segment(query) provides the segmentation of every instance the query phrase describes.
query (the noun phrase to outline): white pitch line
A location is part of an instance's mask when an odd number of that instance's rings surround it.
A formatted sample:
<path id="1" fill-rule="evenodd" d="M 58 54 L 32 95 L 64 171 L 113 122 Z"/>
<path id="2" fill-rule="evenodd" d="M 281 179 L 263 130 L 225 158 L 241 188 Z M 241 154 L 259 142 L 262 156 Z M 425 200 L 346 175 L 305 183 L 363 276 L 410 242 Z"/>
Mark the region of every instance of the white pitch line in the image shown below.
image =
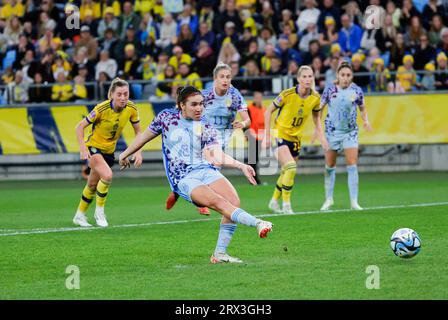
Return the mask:
<path id="1" fill-rule="evenodd" d="M 58 228 L 14 229 L 0 229 L 0 231 L 14 231 L 7 233 L 0 233 L 0 237 L 9 236 L 25 235 L 54 233 L 76 231 L 88 231 L 106 229 L 99 227 L 71 227 L 67 228 Z M 182 224 L 185 223 L 210 221 L 219 220 L 222 218 L 205 218 L 201 219 L 182 220 L 159 222 L 152 222 L 136 224 L 132 224 L 114 225 L 107 228 L 125 228 L 140 227 L 156 225 Z M 409 208 L 420 207 L 443 206 L 448 205 L 448 202 L 436 202 L 432 203 L 425 203 L 401 205 L 378 206 L 365 208 L 363 211 L 379 210 L 384 209 L 392 209 Z M 321 210 L 297 212 L 290 214 L 268 214 L 256 215 L 256 217 L 284 217 L 296 215 L 319 214 L 351 212 L 356 212 L 350 209 L 335 209 L 337 210 L 319 211 Z"/>

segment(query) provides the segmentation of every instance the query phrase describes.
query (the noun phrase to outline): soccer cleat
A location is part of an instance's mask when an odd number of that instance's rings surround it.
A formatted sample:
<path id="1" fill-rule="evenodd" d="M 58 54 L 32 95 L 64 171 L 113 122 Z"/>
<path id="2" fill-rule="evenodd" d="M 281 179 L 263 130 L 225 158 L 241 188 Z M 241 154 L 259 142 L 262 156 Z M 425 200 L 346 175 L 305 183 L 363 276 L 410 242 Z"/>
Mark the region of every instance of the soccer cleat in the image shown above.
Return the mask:
<path id="1" fill-rule="evenodd" d="M 166 210 L 170 210 L 175 204 L 177 201 L 179 197 L 179 195 L 173 192 L 171 192 L 168 197 L 166 201 Z"/>
<path id="2" fill-rule="evenodd" d="M 107 222 L 105 213 L 104 212 L 104 208 L 100 207 L 97 207 L 95 211 L 94 217 L 98 226 L 102 227 L 106 227 L 108 226 L 108 222 Z"/>
<path id="3" fill-rule="evenodd" d="M 266 238 L 268 233 L 271 231 L 272 231 L 273 225 L 271 222 L 260 220 L 256 225 L 258 233 L 261 239 L 262 238 Z"/>
<path id="4" fill-rule="evenodd" d="M 225 263 L 242 263 L 244 262 L 240 259 L 235 257 L 232 257 L 226 253 L 215 253 L 211 256 L 210 261 L 212 264 Z"/>
<path id="5" fill-rule="evenodd" d="M 210 215 L 210 212 L 208 208 L 206 207 L 197 207 L 197 211 L 198 209 L 199 214 L 204 215 L 208 215 L 206 216 Z"/>
<path id="6" fill-rule="evenodd" d="M 285 214 L 294 214 L 294 212 L 291 207 L 291 204 L 289 203 L 283 203 L 283 208 L 282 212 Z"/>
<path id="7" fill-rule="evenodd" d="M 323 211 L 328 211 L 334 203 L 333 198 L 329 198 L 327 199 L 326 199 L 320 210 Z"/>
<path id="8" fill-rule="evenodd" d="M 268 206 L 270 210 L 274 212 L 275 213 L 282 213 L 282 211 L 277 200 L 273 199 L 271 199 Z"/>
<path id="9" fill-rule="evenodd" d="M 351 201 L 351 209 L 354 210 L 364 210 L 358 203 L 357 201 Z"/>
<path id="10" fill-rule="evenodd" d="M 85 214 L 78 211 L 73 219 L 73 223 L 82 227 L 91 227 L 92 225 L 88 223 L 87 218 Z"/>

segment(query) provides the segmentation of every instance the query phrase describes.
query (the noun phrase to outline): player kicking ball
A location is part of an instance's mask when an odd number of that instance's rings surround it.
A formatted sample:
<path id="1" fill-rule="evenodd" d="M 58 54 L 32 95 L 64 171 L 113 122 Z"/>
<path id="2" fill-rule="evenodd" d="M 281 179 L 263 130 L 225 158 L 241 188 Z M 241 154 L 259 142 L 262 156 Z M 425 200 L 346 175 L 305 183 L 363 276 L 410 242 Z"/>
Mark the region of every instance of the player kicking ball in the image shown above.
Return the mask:
<path id="1" fill-rule="evenodd" d="M 336 165 L 337 151 L 344 149 L 348 176 L 348 186 L 350 197 L 351 210 L 364 210 L 358 203 L 358 188 L 359 180 L 357 167 L 358 155 L 358 141 L 357 108 L 359 108 L 364 128 L 370 132 L 372 128 L 368 120 L 367 111 L 364 102 L 364 95 L 362 89 L 352 82 L 353 78 L 353 70 L 350 64 L 342 62 L 337 70 L 337 78 L 334 84 L 325 89 L 321 98 L 321 110 L 328 104 L 328 113 L 325 122 L 325 134 L 330 148 L 325 153 L 325 159 L 326 163 L 325 172 L 325 201 L 321 208 L 322 211 L 329 210 L 334 203 L 333 196 L 336 174 Z M 319 120 L 320 122 L 322 110 L 319 114 Z"/>
<path id="2" fill-rule="evenodd" d="M 73 223 L 82 227 L 92 227 L 87 219 L 86 214 L 88 208 L 96 194 L 96 207 L 94 217 L 98 226 L 103 227 L 108 227 L 108 222 L 104 210 L 106 199 L 112 180 L 113 174 L 111 168 L 114 163 L 114 153 L 117 142 L 125 125 L 130 122 L 132 124 L 136 137 L 140 132 L 139 115 L 134 103 L 128 100 L 129 96 L 129 84 L 125 81 L 117 78 L 112 81 L 108 94 L 109 99 L 95 106 L 91 113 L 77 125 L 76 130 L 77 139 L 80 146 L 80 156 L 81 160 L 87 160 L 88 165 L 91 169 L 87 179 L 87 183 L 82 193 L 81 199 L 76 213 L 73 219 Z M 140 167 L 142 162 L 141 150 L 135 153 L 135 167 Z M 84 130 L 92 124 L 92 130 L 84 142 Z"/>
<path id="3" fill-rule="evenodd" d="M 230 256 L 227 252 L 227 248 L 236 229 L 237 223 L 256 228 L 260 238 L 265 238 L 272 229 L 272 223 L 258 219 L 240 208 L 240 202 L 236 190 L 228 180 L 221 174 L 220 170 L 204 158 L 205 149 L 212 160 L 227 167 L 239 169 L 252 184 L 256 184 L 254 177 L 255 173 L 253 168 L 238 161 L 223 152 L 218 137 L 218 131 L 203 118 L 204 104 L 204 98 L 201 92 L 193 86 L 178 87 L 176 108 L 166 109 L 160 112 L 145 131 L 138 136 L 134 141 L 119 157 L 119 162 L 122 169 L 129 167 L 130 163 L 128 157 L 141 149 L 144 145 L 160 135 L 162 136 L 163 145 L 162 149 L 167 178 L 173 191 L 188 201 L 202 207 L 206 207 L 219 212 L 222 216 L 217 244 L 214 252 L 210 259 L 211 263 L 219 263 L 223 262 L 238 263 L 243 262 L 238 258 Z"/>
<path id="4" fill-rule="evenodd" d="M 218 133 L 218 137 L 223 151 L 227 145 L 234 130 L 235 129 L 245 129 L 249 127 L 251 123 L 247 108 L 247 104 L 244 98 L 238 90 L 231 85 L 232 76 L 231 73 L 231 67 L 225 63 L 219 62 L 213 71 L 213 76 L 214 80 L 211 88 L 202 91 L 204 98 L 204 116 L 207 121 L 214 126 Z M 166 209 L 169 210 L 173 207 L 179 197 L 180 196 L 172 191 L 168 197 L 166 203 Z M 209 215 L 210 213 L 207 207 L 198 207 L 199 214 Z M 235 121 L 237 113 L 241 116 L 242 121 Z M 215 163 L 219 166 L 221 164 Z"/>

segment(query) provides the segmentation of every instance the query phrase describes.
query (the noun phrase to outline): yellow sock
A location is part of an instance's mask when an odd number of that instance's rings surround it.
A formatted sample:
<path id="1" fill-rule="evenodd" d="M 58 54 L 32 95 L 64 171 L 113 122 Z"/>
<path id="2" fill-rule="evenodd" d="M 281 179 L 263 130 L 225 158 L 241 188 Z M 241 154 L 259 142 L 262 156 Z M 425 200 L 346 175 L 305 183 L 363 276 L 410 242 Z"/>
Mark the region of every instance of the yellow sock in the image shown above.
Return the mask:
<path id="1" fill-rule="evenodd" d="M 96 206 L 99 207 L 104 207 L 104 206 L 108 192 L 111 182 L 100 179 L 97 186 Z"/>
<path id="2" fill-rule="evenodd" d="M 92 201 L 95 194 L 96 189 L 90 189 L 87 184 L 83 190 L 82 195 L 80 202 L 78 206 L 78 211 L 84 213 L 86 212 L 89 206 Z"/>
<path id="3" fill-rule="evenodd" d="M 281 170 L 281 173 L 276 183 L 276 184 L 272 198 L 275 200 L 279 200 L 282 194 L 282 186 L 283 170 Z"/>
<path id="4" fill-rule="evenodd" d="M 282 197 L 283 203 L 288 202 L 289 204 L 293 185 L 294 187 L 294 180 L 296 172 L 296 161 L 292 161 L 285 164 L 282 169 L 283 169 L 284 175 L 283 173 L 282 184 Z"/>

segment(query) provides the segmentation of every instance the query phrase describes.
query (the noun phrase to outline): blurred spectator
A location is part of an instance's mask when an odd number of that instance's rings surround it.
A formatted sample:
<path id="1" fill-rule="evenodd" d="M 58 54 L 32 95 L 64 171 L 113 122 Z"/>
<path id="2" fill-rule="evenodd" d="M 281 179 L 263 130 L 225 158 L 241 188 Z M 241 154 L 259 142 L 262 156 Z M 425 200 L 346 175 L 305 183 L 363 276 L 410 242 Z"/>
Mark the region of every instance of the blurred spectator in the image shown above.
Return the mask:
<path id="1" fill-rule="evenodd" d="M 111 29 L 115 32 L 119 31 L 118 30 L 119 25 L 119 21 L 114 15 L 114 11 L 112 7 L 107 7 L 104 12 L 104 17 L 100 20 L 97 31 L 99 39 L 103 39 L 104 38 L 106 30 Z"/>
<path id="2" fill-rule="evenodd" d="M 389 16 L 391 17 L 392 25 L 396 28 L 400 28 L 400 18 L 402 13 L 400 8 L 396 6 L 395 2 L 391 0 L 389 0 L 386 5 L 386 12 L 387 14 L 386 19 L 388 15 Z"/>
<path id="3" fill-rule="evenodd" d="M 233 0 L 227 0 L 229 1 L 224 1 L 225 5 L 225 9 L 224 10 L 217 18 L 218 20 L 219 30 L 224 30 L 225 26 L 228 22 L 232 22 L 234 27 L 237 32 L 242 32 L 243 30 L 243 25 L 237 10 L 236 11 L 235 1 Z"/>
<path id="4" fill-rule="evenodd" d="M 314 40 L 319 40 L 319 33 L 318 33 L 316 24 L 312 23 L 311 23 L 307 26 L 306 30 L 306 34 L 302 36 L 302 37 L 299 43 L 299 48 L 301 52 L 308 52 L 309 50 L 309 43 Z"/>
<path id="5" fill-rule="evenodd" d="M 244 86 L 245 85 L 243 80 L 239 79 L 234 79 L 237 77 L 242 77 L 243 75 L 238 61 L 232 61 L 230 65 L 231 69 L 232 85 L 238 89 L 241 90 Z"/>
<path id="6" fill-rule="evenodd" d="M 85 85 L 85 78 L 80 75 L 79 75 L 74 78 L 73 95 L 73 100 L 76 102 L 83 102 L 87 100 L 88 98 L 88 94 L 87 89 Z"/>
<path id="7" fill-rule="evenodd" d="M 67 61 L 60 55 L 56 55 L 56 56 L 52 65 L 52 70 L 53 76 L 56 80 L 58 72 L 60 72 L 64 73 L 64 75 L 68 80 L 70 77 L 70 73 L 72 68 L 71 64 Z"/>
<path id="8" fill-rule="evenodd" d="M 170 13 L 166 13 L 163 18 L 163 20 L 160 26 L 160 35 L 159 39 L 156 40 L 156 45 L 162 48 L 163 49 L 165 49 L 172 45 L 174 38 L 175 40 L 177 29 L 177 24 L 173 17 Z"/>
<path id="9" fill-rule="evenodd" d="M 258 33 L 258 32 L 255 20 L 254 20 L 250 11 L 251 10 L 245 9 L 244 9 L 240 11 L 240 15 L 241 19 L 243 22 L 243 29 L 245 30 L 249 29 L 250 32 L 253 37 L 256 37 Z"/>
<path id="10" fill-rule="evenodd" d="M 385 64 L 383 59 L 381 58 L 376 58 L 373 62 L 371 69 L 372 72 L 374 72 L 373 81 L 372 80 L 371 87 L 372 91 L 377 92 L 382 92 L 387 90 L 387 85 L 390 80 L 391 77 L 389 72 L 387 68 L 385 68 Z"/>
<path id="11" fill-rule="evenodd" d="M 13 46 L 18 44 L 19 42 L 19 37 L 23 30 L 23 27 L 18 17 L 16 16 L 11 16 L 11 17 L 8 21 L 3 33 L 4 41 L 5 41 L 7 46 Z"/>
<path id="12" fill-rule="evenodd" d="M 189 65 L 193 64 L 192 63 L 192 58 L 189 54 L 183 53 L 183 49 L 179 46 L 175 46 L 172 51 L 173 55 L 169 58 L 169 62 L 168 63 L 173 66 L 177 73 L 177 70 L 180 63 L 186 63 Z"/>
<path id="13" fill-rule="evenodd" d="M 406 46 L 404 41 L 404 37 L 402 33 L 397 33 L 395 40 L 391 48 L 390 55 L 390 68 L 391 70 L 395 70 L 397 69 L 399 65 L 401 65 L 404 55 L 408 52 L 408 48 Z"/>
<path id="14" fill-rule="evenodd" d="M 194 38 L 192 30 L 190 29 L 190 25 L 185 22 L 181 25 L 180 29 L 180 33 L 176 40 L 174 44 L 181 46 L 184 52 L 191 54 L 193 51 Z"/>
<path id="15" fill-rule="evenodd" d="M 125 59 L 124 55 L 125 51 L 125 47 L 130 44 L 134 46 L 135 53 L 137 57 L 140 56 L 141 52 L 142 52 L 141 47 L 141 43 L 137 37 L 136 35 L 136 31 L 135 26 L 130 24 L 127 28 L 125 37 L 117 44 L 112 55 L 116 59 L 119 64 L 122 63 L 123 59 Z"/>
<path id="16" fill-rule="evenodd" d="M 215 18 L 215 13 L 213 9 L 213 1 L 204 1 L 203 5 L 199 14 L 199 32 L 201 32 L 200 28 L 201 28 L 200 24 L 204 23 L 207 25 L 207 29 L 212 32 L 216 31 L 220 32 L 220 29 L 215 25 L 217 21 Z M 212 43 L 211 46 L 213 45 Z"/>
<path id="17" fill-rule="evenodd" d="M 435 72 L 434 74 L 435 69 L 435 65 L 432 63 L 427 63 L 424 68 L 425 72 L 418 85 L 422 90 L 434 90 L 436 89 L 435 82 Z"/>
<path id="18" fill-rule="evenodd" d="M 52 86 L 52 93 L 51 97 L 53 102 L 66 102 L 70 100 L 72 98 L 73 94 L 73 87 L 70 83 L 66 82 L 66 78 L 63 72 L 59 72 L 56 78 L 56 82 L 57 83 Z"/>
<path id="19" fill-rule="evenodd" d="M 357 25 L 350 21 L 349 15 L 345 14 L 341 18 L 342 27 L 338 34 L 339 40 L 338 40 L 341 48 L 344 54 L 350 56 L 354 53 L 356 53 L 360 48 L 361 41 L 363 32 L 361 28 Z"/>
<path id="20" fill-rule="evenodd" d="M 235 23 L 232 21 L 227 21 L 224 28 L 224 33 L 220 33 L 217 37 L 216 50 L 220 50 L 223 44 L 228 43 L 230 42 L 236 46 L 238 44 L 239 38 L 235 28 L 236 28 Z"/>
<path id="21" fill-rule="evenodd" d="M 284 37 L 288 40 L 290 49 L 291 48 L 296 48 L 298 43 L 298 35 L 294 32 L 293 31 L 293 27 L 292 27 L 288 24 L 283 27 L 283 32 L 280 36 L 280 37 Z"/>
<path id="22" fill-rule="evenodd" d="M 157 84 L 155 95 L 152 99 L 159 100 L 166 100 L 171 99 L 174 95 L 173 85 L 173 81 L 176 76 L 176 72 L 173 66 L 171 65 L 167 65 L 163 73 L 159 74 L 156 78 Z"/>
<path id="23" fill-rule="evenodd" d="M 339 58 L 335 57 L 332 57 L 330 60 L 329 66 L 330 66 L 325 73 L 325 88 L 333 84 L 337 77 L 337 69 L 339 65 Z"/>
<path id="24" fill-rule="evenodd" d="M 110 28 L 106 28 L 104 37 L 100 42 L 100 50 L 105 50 L 111 52 L 115 52 L 115 48 L 119 41 L 116 36 L 114 30 Z"/>
<path id="25" fill-rule="evenodd" d="M 209 77 L 212 73 L 216 63 L 216 58 L 213 50 L 210 46 L 208 42 L 204 40 L 201 40 L 196 55 L 195 66 L 198 73 L 200 77 Z"/>
<path id="26" fill-rule="evenodd" d="M 82 25 L 87 26 L 90 28 L 90 32 L 92 36 L 92 37 L 97 38 L 98 36 L 98 31 L 97 33 L 98 27 L 98 20 L 95 20 L 93 16 L 93 11 L 91 10 L 86 10 L 84 20 L 80 20 L 82 21 Z"/>
<path id="27" fill-rule="evenodd" d="M 430 24 L 432 20 L 432 18 L 436 15 L 441 15 L 443 20 L 447 18 L 447 13 L 444 9 L 443 6 L 438 4 L 440 2 L 437 0 L 429 0 L 427 4 L 424 6 L 422 15 L 423 21 L 422 21 L 425 28 L 428 29 L 430 28 Z"/>
<path id="28" fill-rule="evenodd" d="M 50 89 L 47 85 L 43 83 L 43 79 L 41 74 L 38 72 L 34 74 L 34 81 L 30 86 L 28 93 L 29 93 L 29 101 L 35 103 L 51 102 L 50 95 Z"/>
<path id="29" fill-rule="evenodd" d="M 369 70 L 371 70 L 373 67 L 374 61 L 379 58 L 381 58 L 380 52 L 378 48 L 374 47 L 370 49 L 367 57 L 365 61 L 365 67 Z"/>
<path id="30" fill-rule="evenodd" d="M 397 33 L 396 27 L 395 27 L 393 23 L 393 19 L 391 15 L 387 14 L 385 18 L 385 24 L 383 28 L 381 28 L 382 36 L 382 41 L 376 41 L 376 45 L 380 50 L 382 52 L 390 51 L 391 48 L 395 40 Z"/>
<path id="31" fill-rule="evenodd" d="M 139 26 L 141 17 L 135 13 L 133 9 L 133 2 L 129 0 L 125 0 L 122 4 L 123 11 L 120 17 L 120 21 L 118 29 L 118 34 L 120 38 L 124 38 L 128 29 L 130 25 L 134 26 Z"/>
<path id="32" fill-rule="evenodd" d="M 437 50 L 438 52 L 443 51 L 447 56 L 448 54 L 448 27 L 446 27 L 442 29 L 440 33 L 441 41 L 437 47 Z"/>
<path id="33" fill-rule="evenodd" d="M 153 59 L 150 55 L 146 55 L 140 59 L 140 64 L 137 70 L 138 74 L 141 74 L 143 80 L 152 80 L 155 75 L 156 67 L 156 65 Z"/>
<path id="34" fill-rule="evenodd" d="M 55 20 L 51 19 L 48 13 L 44 11 L 40 13 L 39 18 L 39 26 L 38 30 L 39 30 L 38 36 L 41 37 L 44 35 L 46 30 L 49 29 L 53 31 L 56 29 L 57 25 Z"/>
<path id="35" fill-rule="evenodd" d="M 349 19 L 350 22 L 358 26 L 362 26 L 363 17 L 362 13 L 357 2 L 353 0 L 347 3 L 344 8 L 346 13 L 345 13 Z M 342 15 L 341 17 L 341 23 L 343 27 L 342 20 Z"/>
<path id="36" fill-rule="evenodd" d="M 411 18 L 411 24 L 405 36 L 405 39 L 406 45 L 411 47 L 419 45 L 420 39 L 422 35 L 426 34 L 426 32 L 422 26 L 420 20 L 419 16 L 415 16 Z"/>
<path id="37" fill-rule="evenodd" d="M 340 26 L 336 26 L 336 23 L 340 21 L 341 14 L 341 10 L 339 6 L 334 4 L 334 0 L 323 0 L 323 5 L 318 9 L 320 9 L 320 13 L 319 18 L 317 23 L 318 25 L 319 30 L 325 30 L 325 29 L 327 22 L 331 21 L 335 24 L 335 29 Z"/>
<path id="38" fill-rule="evenodd" d="M 187 86 L 187 85 L 196 87 L 197 89 L 201 90 L 203 89 L 203 85 L 199 78 L 199 76 L 196 72 L 192 72 L 190 71 L 190 67 L 189 65 L 185 63 L 180 63 L 178 73 L 175 78 L 176 80 L 174 83 L 175 90 L 177 90 L 177 87 L 182 86 Z"/>
<path id="39" fill-rule="evenodd" d="M 80 47 L 78 51 L 73 60 L 72 67 L 72 78 L 73 78 L 78 75 L 78 71 L 81 67 L 86 68 L 87 72 L 88 75 L 86 77 L 87 81 L 94 79 L 95 71 L 95 65 L 93 61 L 89 60 L 87 55 L 88 51 L 89 50 L 85 47 Z"/>
<path id="40" fill-rule="evenodd" d="M 119 70 L 119 76 L 126 80 L 131 80 L 138 79 L 140 78 L 138 73 L 137 70 L 139 66 L 139 62 L 137 54 L 135 48 L 133 44 L 127 44 L 124 49 L 125 55 L 124 60 L 121 62 Z"/>
<path id="41" fill-rule="evenodd" d="M 29 101 L 29 97 L 28 92 L 29 84 L 25 79 L 24 81 L 24 76 L 22 71 L 17 71 L 19 72 L 16 72 L 14 77 L 14 81 L 8 84 L 7 87 L 6 92 L 7 90 L 8 97 L 7 101 L 10 103 L 26 103 Z"/>
<path id="42" fill-rule="evenodd" d="M 432 19 L 432 21 L 430 29 L 428 33 L 428 36 L 430 44 L 431 45 L 435 47 L 441 42 L 441 32 L 445 27 L 445 26 L 442 19 L 440 15 L 434 15 Z"/>
<path id="43" fill-rule="evenodd" d="M 320 45 L 319 41 L 317 40 L 311 40 L 309 44 L 309 48 L 308 52 L 304 53 L 303 56 L 302 64 L 306 65 L 310 65 L 315 57 L 318 57 L 323 61 L 325 58 L 323 54 L 321 54 Z M 300 60 L 298 62 L 300 65 Z"/>
<path id="44" fill-rule="evenodd" d="M 14 69 L 21 69 L 23 65 L 23 60 L 25 57 L 28 51 L 32 51 L 33 53 L 33 58 L 34 56 L 34 47 L 33 45 L 24 34 L 21 34 L 18 39 L 18 42 L 14 47 L 16 59 L 13 65 Z"/>
<path id="45" fill-rule="evenodd" d="M 105 72 L 108 76 L 109 79 L 112 79 L 116 77 L 117 72 L 117 68 L 118 68 L 116 60 L 111 58 L 110 57 L 109 51 L 103 49 L 100 53 L 100 58 L 98 62 L 95 67 L 95 80 L 99 81 L 99 77 L 101 72 Z"/>
<path id="46" fill-rule="evenodd" d="M 410 25 L 412 17 L 417 16 L 419 17 L 420 15 L 418 11 L 414 6 L 412 2 L 412 0 L 403 0 L 401 11 L 400 26 L 405 27 Z M 402 32 L 404 31 L 403 29 Z"/>
<path id="47" fill-rule="evenodd" d="M 297 24 L 299 31 L 299 32 L 303 32 L 307 29 L 310 24 L 315 25 L 317 25 L 319 16 L 320 15 L 320 11 L 317 7 L 317 2 L 314 0 L 306 0 L 304 1 L 305 9 L 301 11 L 297 20 Z"/>
<path id="48" fill-rule="evenodd" d="M 169 55 L 164 51 L 162 51 L 157 58 L 156 69 L 155 73 L 158 75 L 164 73 L 165 69 L 168 65 Z"/>
<path id="49" fill-rule="evenodd" d="M 417 78 L 416 73 L 413 67 L 414 61 L 414 59 L 412 55 L 405 55 L 403 58 L 403 65 L 398 68 L 396 77 L 398 81 L 406 92 L 408 92 L 414 90 L 417 82 Z"/>
<path id="50" fill-rule="evenodd" d="M 79 5 L 80 18 L 81 22 L 85 22 L 86 18 L 90 15 L 92 18 L 97 19 L 101 18 L 101 5 L 98 1 L 88 0 L 82 0 L 80 7 Z"/>
<path id="51" fill-rule="evenodd" d="M 426 34 L 422 34 L 420 37 L 419 45 L 415 47 L 413 51 L 413 55 L 415 60 L 414 68 L 417 70 L 423 70 L 426 64 L 430 62 L 431 61 L 435 61 L 436 56 L 436 52 L 435 48 L 430 45 L 429 42 L 428 36 Z"/>
<path id="52" fill-rule="evenodd" d="M 363 58 L 362 57 L 359 53 L 357 53 L 353 55 L 351 60 L 352 62 L 354 76 L 353 78 L 353 82 L 363 89 L 364 92 L 366 92 L 368 88 L 370 82 L 370 78 L 367 74 L 370 71 L 362 65 Z M 356 73 L 366 73 L 366 74 L 360 75 Z"/>
<path id="53" fill-rule="evenodd" d="M 263 27 L 258 38 L 258 42 L 259 52 L 264 52 L 265 50 L 265 46 L 268 44 L 270 44 L 274 46 L 274 48 L 277 44 L 277 39 L 273 33 L 272 30 L 266 27 Z"/>
<path id="54" fill-rule="evenodd" d="M 260 14 L 256 17 L 261 26 L 265 27 L 271 30 L 275 30 L 278 34 L 280 32 L 279 25 L 280 25 L 279 20 L 276 14 L 275 13 L 270 1 L 263 1 L 261 6 L 262 6 Z M 293 22 L 293 26 L 292 27 L 295 31 L 295 27 Z M 283 26 L 284 28 L 284 23 Z"/>
<path id="55" fill-rule="evenodd" d="M 193 52 L 197 52 L 198 49 L 201 41 L 206 41 L 211 49 L 212 47 L 213 49 L 215 42 L 215 34 L 211 31 L 207 22 L 201 22 L 199 26 L 199 32 L 196 34 L 193 45 Z"/>
<path id="56" fill-rule="evenodd" d="M 296 61 L 292 60 L 288 62 L 288 65 L 287 76 L 284 83 L 283 88 L 290 88 L 295 86 L 298 84 L 297 79 L 297 73 L 299 69 L 299 66 Z"/>
<path id="57" fill-rule="evenodd" d="M 261 79 L 256 79 L 261 76 L 261 74 L 260 70 L 257 65 L 257 63 L 253 60 L 249 60 L 244 67 L 244 71 L 243 76 L 248 78 L 250 78 L 245 80 L 243 86 L 240 90 L 242 94 L 249 94 L 255 91 L 265 92 L 264 84 L 264 81 Z"/>
<path id="58" fill-rule="evenodd" d="M 253 37 L 249 28 L 245 28 L 244 31 L 237 44 L 237 50 L 240 52 L 247 52 L 250 44 L 252 41 L 256 40 L 256 37 Z"/>
<path id="59" fill-rule="evenodd" d="M 97 94 L 96 96 L 100 101 L 108 99 L 108 92 L 110 84 L 108 83 L 111 79 L 108 76 L 106 72 L 100 72 L 97 85 Z"/>
<path id="60" fill-rule="evenodd" d="M 182 33 L 180 29 L 182 25 L 187 24 L 189 27 L 190 31 L 192 34 L 196 34 L 198 28 L 199 22 L 198 16 L 194 14 L 193 13 L 193 8 L 191 4 L 189 3 L 185 3 L 183 9 L 183 11 L 177 16 L 178 24 L 177 34 L 178 34 Z"/>
<path id="61" fill-rule="evenodd" d="M 314 72 L 315 83 L 316 87 L 315 86 L 316 91 L 321 92 L 322 92 L 325 87 L 325 75 L 323 71 L 324 70 L 322 60 L 317 56 L 313 58 L 311 66 Z"/>
<path id="62" fill-rule="evenodd" d="M 256 174 L 254 177 L 258 185 L 262 184 L 259 177 L 259 170 L 258 166 L 261 147 L 261 143 L 264 137 L 264 115 L 266 110 L 263 105 L 263 96 L 261 92 L 256 91 L 253 95 L 253 100 L 247 107 L 249 116 L 251 121 L 250 127 L 247 131 L 248 143 L 248 163 L 254 170 Z"/>
<path id="63" fill-rule="evenodd" d="M 448 66 L 446 53 L 442 52 L 437 55 L 437 72 L 435 76 L 435 86 L 437 90 L 448 90 Z"/>
<path id="64" fill-rule="evenodd" d="M 286 72 L 288 65 L 288 61 L 293 60 L 294 60 L 299 64 L 301 64 L 302 60 L 302 59 L 298 51 L 294 49 L 289 47 L 289 41 L 285 37 L 281 37 L 278 42 L 278 46 L 276 49 L 276 54 L 281 60 L 281 72 L 284 73 Z"/>
<path id="65" fill-rule="evenodd" d="M 271 44 L 267 44 L 265 47 L 265 54 L 261 59 L 261 71 L 265 74 L 269 72 L 271 67 L 271 60 L 276 57 L 275 50 L 274 46 Z"/>
<path id="66" fill-rule="evenodd" d="M 218 58 L 218 62 L 222 62 L 226 64 L 230 64 L 232 61 L 236 61 L 240 60 L 240 55 L 236 48 L 231 42 L 226 42 L 228 43 L 223 44 L 219 53 Z"/>
<path id="67" fill-rule="evenodd" d="M 324 23 L 324 27 L 322 28 L 323 32 L 319 34 L 319 42 L 324 54 L 328 55 L 332 44 L 338 42 L 338 34 L 336 30 L 336 20 L 333 18 L 334 17 L 330 15 L 325 18 Z"/>
<path id="68" fill-rule="evenodd" d="M 92 61 L 96 60 L 98 47 L 98 43 L 96 39 L 91 35 L 90 31 L 90 27 L 86 26 L 82 26 L 80 32 L 80 37 L 78 41 L 76 42 L 75 47 L 75 55 L 80 48 L 83 47 L 87 48 L 87 56 L 88 60 Z"/>
<path id="69" fill-rule="evenodd" d="M 0 10 L 0 19 L 3 19 L 8 20 L 11 16 L 22 17 L 24 16 L 25 10 L 25 5 L 22 4 L 22 1 L 18 0 L 10 0 L 8 1 L 3 1 L 3 5 Z"/>
<path id="70" fill-rule="evenodd" d="M 256 40 L 254 40 L 250 42 L 248 49 L 243 55 L 241 60 L 241 64 L 245 64 L 250 60 L 255 60 L 258 66 L 261 67 L 261 60 L 263 55 L 259 52 L 258 44 Z"/>

